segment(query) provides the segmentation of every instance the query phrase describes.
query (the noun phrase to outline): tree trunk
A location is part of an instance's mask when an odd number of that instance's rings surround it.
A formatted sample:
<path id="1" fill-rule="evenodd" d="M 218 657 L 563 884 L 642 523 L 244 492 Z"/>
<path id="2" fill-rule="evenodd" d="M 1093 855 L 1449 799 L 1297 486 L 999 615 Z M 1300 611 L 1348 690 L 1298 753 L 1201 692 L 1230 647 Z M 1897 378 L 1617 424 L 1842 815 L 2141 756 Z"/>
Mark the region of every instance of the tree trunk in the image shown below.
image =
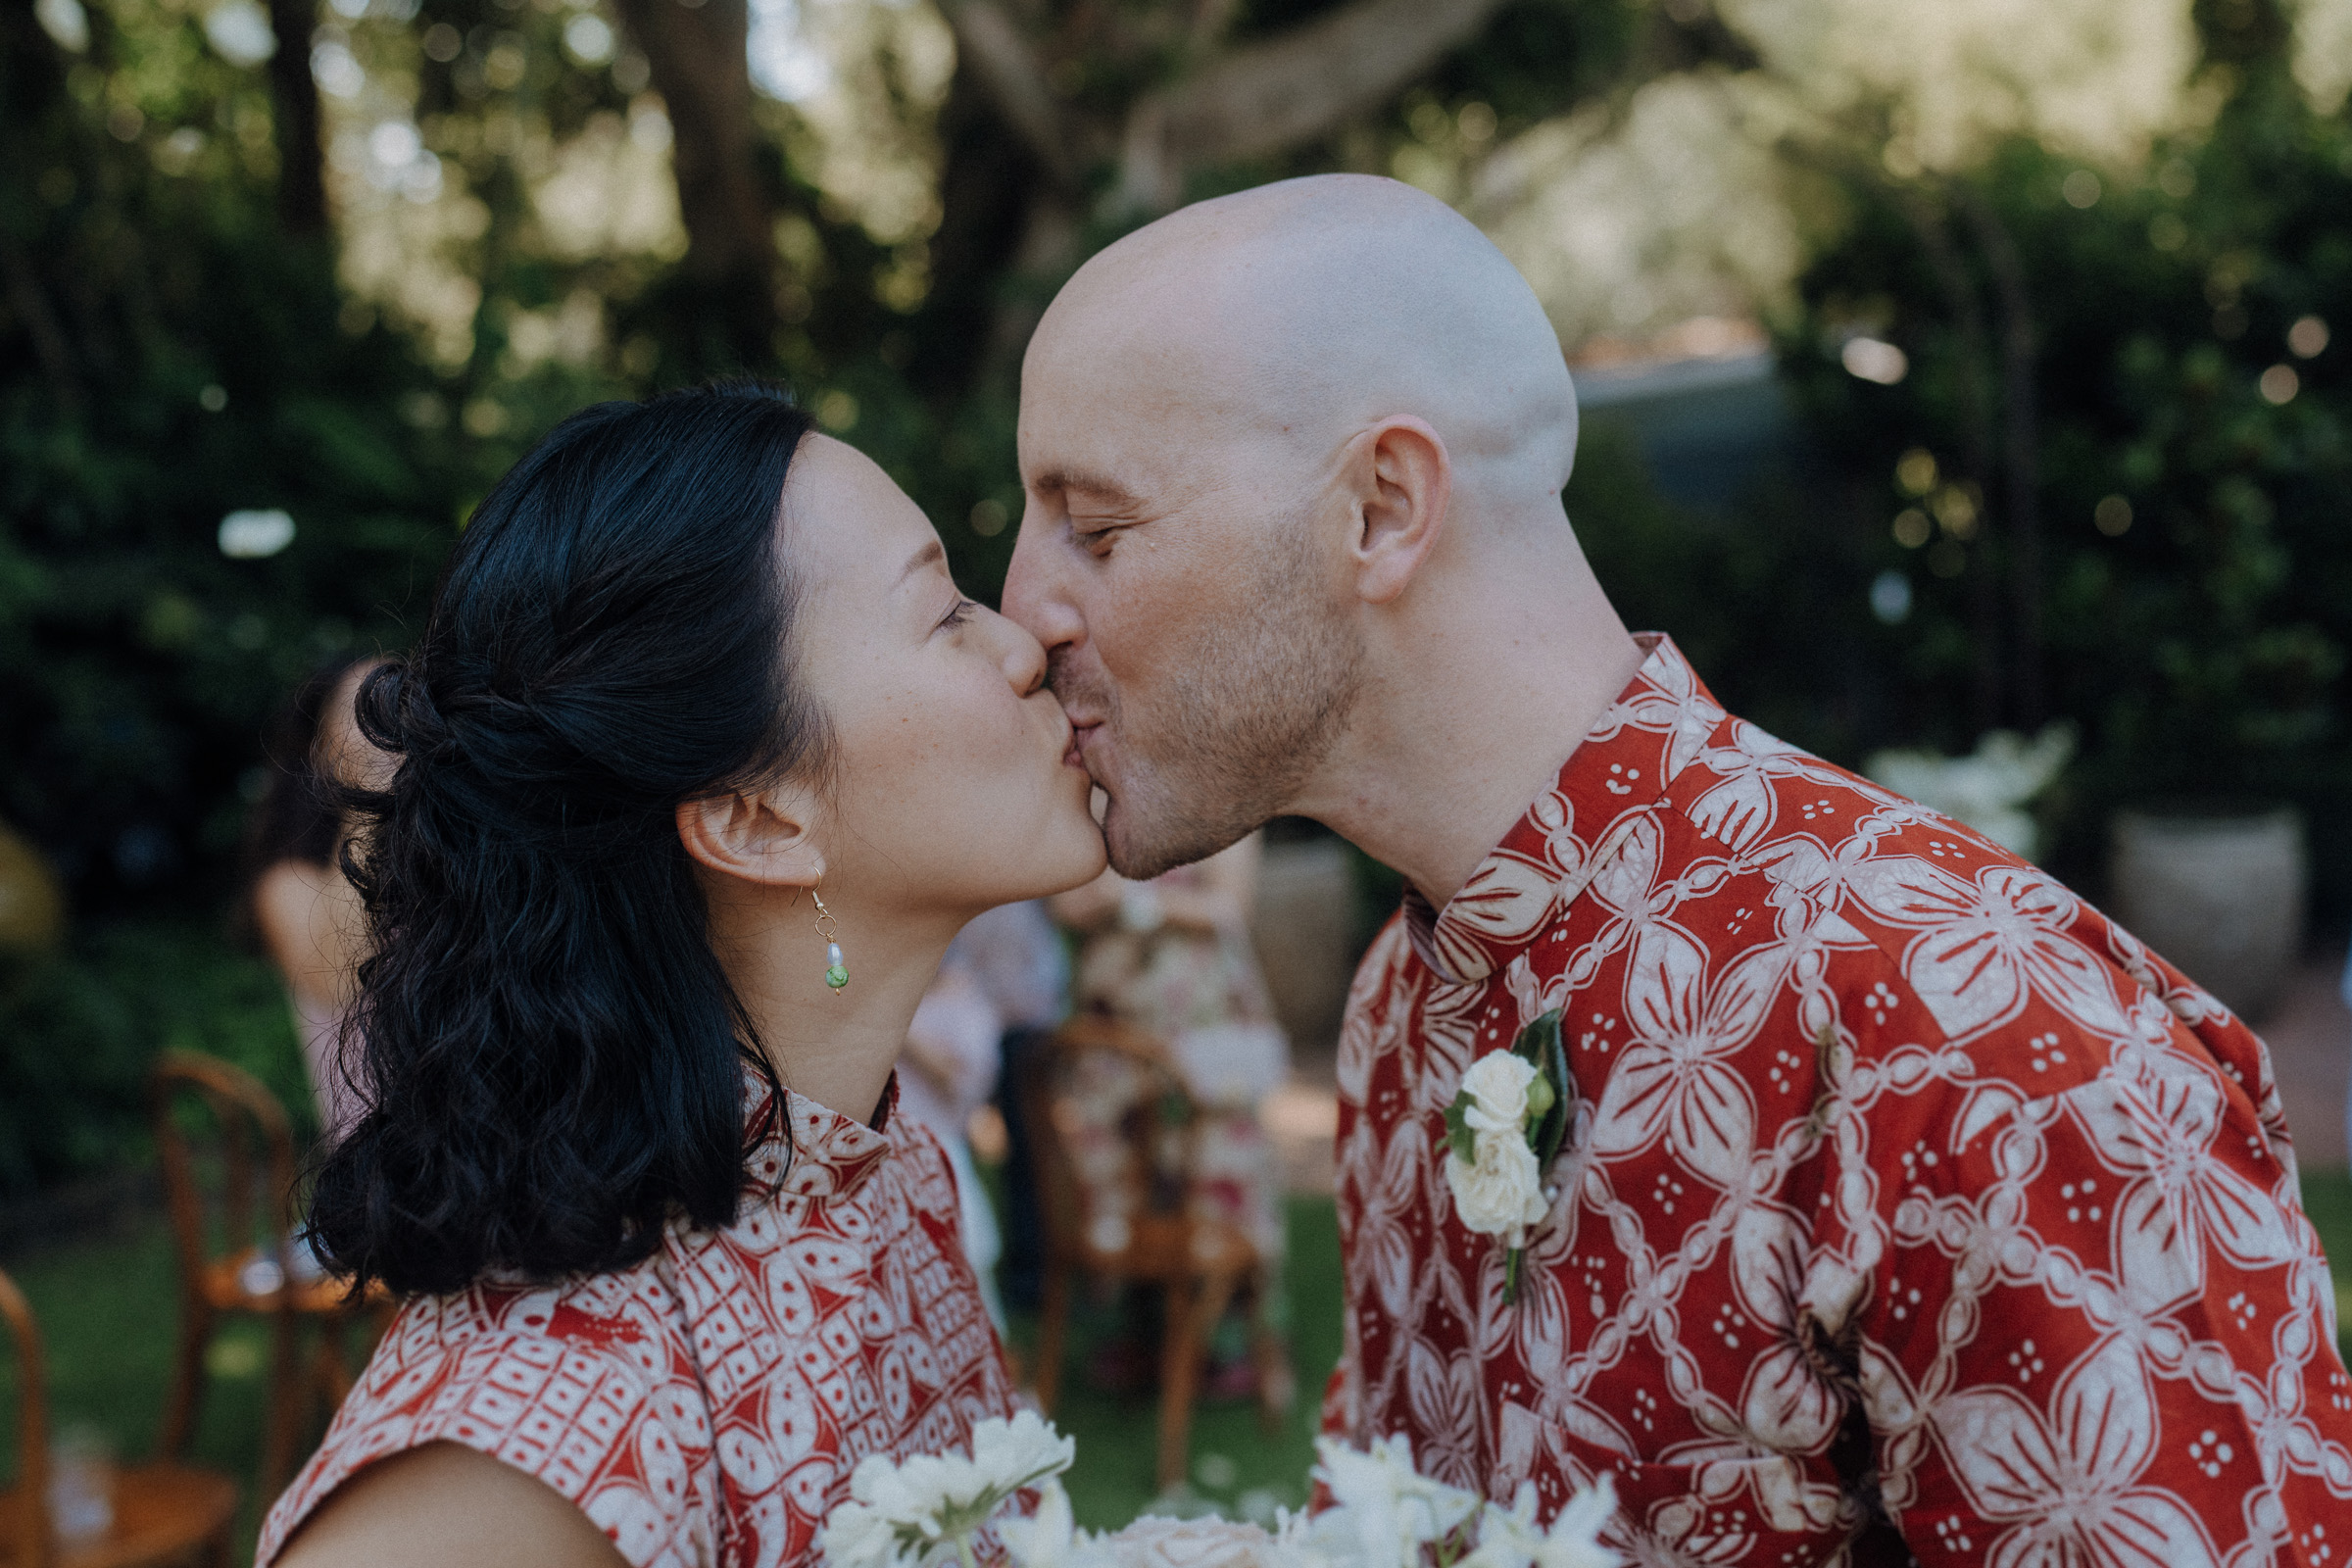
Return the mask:
<path id="1" fill-rule="evenodd" d="M 1962 197 L 1992 277 L 2002 318 L 2003 474 L 2009 543 L 2015 718 L 2024 729 L 2038 727 L 2045 715 L 2043 691 L 2041 544 L 2038 514 L 2037 335 L 2025 269 L 2009 230 L 1984 197 L 1972 190 Z"/>
<path id="2" fill-rule="evenodd" d="M 312 37 L 316 20 L 316 0 L 270 0 L 270 19 L 278 46 L 268 62 L 279 160 L 277 209 L 281 229 L 290 236 L 313 237 L 326 233 L 328 214 L 324 187 L 320 102 L 311 64 Z"/>
<path id="3" fill-rule="evenodd" d="M 1999 580 L 1986 556 L 1993 530 L 1989 505 L 1993 465 L 1993 403 L 1985 369 L 1988 350 L 1982 307 L 1976 285 L 1953 243 L 1943 213 L 1916 192 L 1896 190 L 1895 200 L 1921 243 L 1922 251 L 1944 293 L 1960 342 L 1960 391 L 1963 472 L 1980 496 L 1970 596 L 1972 636 L 1973 711 L 1978 732 L 1997 726 L 2002 720 L 2004 691 Z"/>
<path id="4" fill-rule="evenodd" d="M 942 146 L 941 221 L 928 242 L 934 285 L 924 305 L 909 375 L 925 396 L 951 402 L 971 384 L 988 358 L 1005 273 L 1015 265 L 1030 227 L 1030 194 L 1048 178 L 1033 155 L 999 116 L 990 95 L 967 71 L 956 72 L 938 124 Z"/>
<path id="5" fill-rule="evenodd" d="M 759 369 L 774 362 L 776 328 L 774 209 L 760 164 L 748 64 L 748 2 L 742 0 L 616 0 L 629 35 L 646 57 L 671 124 L 673 169 L 689 249 L 681 270 L 694 291 L 705 334 L 737 368 Z"/>
<path id="6" fill-rule="evenodd" d="M 21 167 L 36 158 L 46 121 L 65 98 L 65 74 L 59 52 L 37 23 L 32 0 L 0 0 L 0 135 L 17 154 Z M 0 292 L 61 405 L 77 409 L 81 400 L 80 372 L 74 346 L 35 262 L 12 228 L 0 227 Z M 24 167 L 19 177 L 30 182 L 32 171 Z M 8 345 L 8 335 L 0 330 L 0 348 Z"/>

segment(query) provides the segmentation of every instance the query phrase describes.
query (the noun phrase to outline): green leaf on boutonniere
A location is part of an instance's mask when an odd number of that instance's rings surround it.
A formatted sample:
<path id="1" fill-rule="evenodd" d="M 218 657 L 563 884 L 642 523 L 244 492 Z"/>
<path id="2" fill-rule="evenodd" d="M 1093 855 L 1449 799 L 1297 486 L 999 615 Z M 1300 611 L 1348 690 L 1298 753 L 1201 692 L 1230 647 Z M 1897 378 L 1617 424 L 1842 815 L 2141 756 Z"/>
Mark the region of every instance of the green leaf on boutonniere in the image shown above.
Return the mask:
<path id="1" fill-rule="evenodd" d="M 1453 1153 L 1467 1164 L 1475 1163 L 1475 1134 L 1466 1122 L 1466 1112 L 1474 1102 L 1470 1094 L 1464 1091 L 1458 1093 L 1445 1112 L 1447 1142 Z"/>
<path id="2" fill-rule="evenodd" d="M 1539 1077 L 1551 1091 L 1551 1102 L 1530 1133 L 1529 1141 L 1540 1168 L 1547 1169 L 1566 1134 L 1573 1091 L 1568 1078 L 1562 1035 L 1562 1009 L 1552 1008 L 1529 1023 L 1517 1036 L 1511 1050 L 1535 1068 Z"/>

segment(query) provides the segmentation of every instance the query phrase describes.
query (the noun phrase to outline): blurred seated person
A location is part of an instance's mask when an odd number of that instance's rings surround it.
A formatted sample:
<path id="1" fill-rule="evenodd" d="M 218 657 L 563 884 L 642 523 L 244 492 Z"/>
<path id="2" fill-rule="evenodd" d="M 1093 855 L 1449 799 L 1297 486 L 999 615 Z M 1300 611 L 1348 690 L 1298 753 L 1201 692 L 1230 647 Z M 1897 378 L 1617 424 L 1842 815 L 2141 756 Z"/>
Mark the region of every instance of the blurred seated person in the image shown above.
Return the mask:
<path id="1" fill-rule="evenodd" d="M 1108 870 L 1091 884 L 1053 900 L 1053 914 L 1080 937 L 1074 988 L 1078 1007 L 1109 1013 L 1158 1038 L 1204 1116 L 1186 1189 L 1194 1210 L 1234 1223 L 1251 1240 L 1271 1279 L 1278 1279 L 1286 1246 L 1280 1162 L 1259 1119 L 1258 1105 L 1289 1075 L 1289 1042 L 1277 1022 L 1249 932 L 1262 840 L 1254 833 L 1209 858 L 1144 882 L 1131 882 Z M 1248 1393 L 1252 1373 L 1240 1335 L 1222 1334 L 1213 1348 L 1207 1391 L 1223 1396 Z M 1267 1328 L 1280 1328 L 1280 1290 L 1253 1304 Z M 1097 1373 L 1106 1383 L 1124 1382 L 1115 1354 Z M 1102 1118 L 1115 1123 L 1122 1106 L 1105 1104 Z"/>
<path id="2" fill-rule="evenodd" d="M 1003 1298 L 1015 1308 L 1030 1309 L 1039 1305 L 1043 1264 L 1043 1222 L 1038 1206 L 1022 1085 L 1039 1049 L 1069 1014 L 1072 976 L 1065 942 L 1042 899 L 1001 906 L 974 918 L 957 937 L 950 953 L 963 963 L 998 1011 L 1003 1030 L 1000 1047 L 1001 1065 L 995 1102 L 1004 1129 L 1003 1247 L 997 1275 Z"/>
<path id="3" fill-rule="evenodd" d="M 1068 1009 L 1069 970 L 1062 943 L 1041 901 L 1024 901 L 984 911 L 958 933 L 915 1014 L 902 1063 L 902 1110 L 931 1129 L 948 1152 L 956 1176 L 966 1252 L 999 1331 L 1005 1326 L 997 1273 L 1004 1253 L 1003 1231 L 973 1160 L 969 1123 L 1010 1073 L 1015 1057 L 1058 1024 Z M 1007 1181 L 1014 1224 L 1026 1245 L 1030 1290 L 1023 1304 L 1034 1304 L 1037 1261 L 1035 1195 L 1016 1186 L 1029 1180 L 1017 1116 L 1007 1116 Z"/>
<path id="4" fill-rule="evenodd" d="M 992 1320 L 1001 1334 L 1004 1327 L 1004 1311 L 995 1272 L 1002 1252 L 1002 1232 L 972 1157 L 968 1127 L 971 1115 L 989 1101 L 997 1085 L 1002 1057 L 1003 1018 L 969 963 L 953 945 L 914 1013 L 900 1065 L 900 1113 L 929 1128 L 946 1151 L 956 1181 L 962 1246 Z"/>
<path id="5" fill-rule="evenodd" d="M 267 737 L 267 782 L 249 822 L 246 850 L 250 880 L 249 912 L 263 950 L 278 972 L 287 991 L 322 1134 L 335 1137 L 348 1127 L 353 1111 L 339 1048 L 344 1021 L 357 987 L 356 967 L 364 954 L 365 910 L 337 861 L 347 829 L 334 782 L 368 783 L 387 760 L 360 735 L 352 710 L 359 685 L 381 661 L 365 656 L 328 664 L 306 680 L 273 717 Z"/>

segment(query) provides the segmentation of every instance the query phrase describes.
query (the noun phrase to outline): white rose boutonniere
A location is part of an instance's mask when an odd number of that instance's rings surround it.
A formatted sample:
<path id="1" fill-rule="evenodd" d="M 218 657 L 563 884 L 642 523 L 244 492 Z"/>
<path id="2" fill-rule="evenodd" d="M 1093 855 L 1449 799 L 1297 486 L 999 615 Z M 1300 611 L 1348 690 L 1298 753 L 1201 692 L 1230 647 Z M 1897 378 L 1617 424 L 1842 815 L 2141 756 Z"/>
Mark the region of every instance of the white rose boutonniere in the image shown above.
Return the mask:
<path id="1" fill-rule="evenodd" d="M 1494 1052 L 1472 1062 L 1446 1114 L 1448 1135 L 1446 1173 L 1459 1220 L 1472 1232 L 1501 1238 L 1508 1250 L 1504 1292 L 1505 1302 L 1516 1301 L 1527 1229 L 1546 1216 L 1550 1202 L 1542 1182 L 1565 1133 L 1570 1093 L 1560 1033 L 1561 1011 L 1552 1009 L 1523 1028 L 1510 1050 Z"/>
<path id="2" fill-rule="evenodd" d="M 1504 1237 L 1509 1248 L 1521 1248 L 1526 1228 L 1542 1220 L 1549 1207 L 1542 1193 L 1542 1175 L 1534 1154 L 1521 1133 L 1488 1133 L 1475 1137 L 1473 1159 L 1465 1161 L 1457 1154 L 1449 1154 L 1445 1168 L 1458 1214 L 1465 1227 L 1477 1233 Z"/>

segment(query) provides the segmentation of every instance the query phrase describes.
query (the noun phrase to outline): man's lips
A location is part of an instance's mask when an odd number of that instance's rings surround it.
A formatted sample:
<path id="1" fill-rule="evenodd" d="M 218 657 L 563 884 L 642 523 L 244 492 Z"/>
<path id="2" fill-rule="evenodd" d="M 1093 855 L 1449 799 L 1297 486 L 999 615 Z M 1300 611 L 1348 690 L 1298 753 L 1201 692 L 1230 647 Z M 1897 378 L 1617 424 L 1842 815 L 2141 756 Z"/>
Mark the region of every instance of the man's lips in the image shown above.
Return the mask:
<path id="1" fill-rule="evenodd" d="M 1088 741 L 1101 724 L 1100 720 L 1079 721 L 1072 720 L 1070 742 L 1063 759 L 1066 765 L 1088 768 L 1085 754 Z"/>

